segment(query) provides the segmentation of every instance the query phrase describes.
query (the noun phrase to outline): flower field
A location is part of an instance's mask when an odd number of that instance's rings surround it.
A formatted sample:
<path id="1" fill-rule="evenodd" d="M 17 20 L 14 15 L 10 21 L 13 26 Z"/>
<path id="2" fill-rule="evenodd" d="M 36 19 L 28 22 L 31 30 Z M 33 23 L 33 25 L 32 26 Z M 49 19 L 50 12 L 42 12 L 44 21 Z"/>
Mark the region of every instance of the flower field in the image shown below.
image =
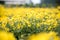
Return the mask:
<path id="1" fill-rule="evenodd" d="M 59 7 L 57 8 L 24 8 L 22 7 L 18 8 L 20 7 L 8 8 L 3 7 L 5 6 L 0 6 L 0 40 L 60 40 L 60 8 Z"/>

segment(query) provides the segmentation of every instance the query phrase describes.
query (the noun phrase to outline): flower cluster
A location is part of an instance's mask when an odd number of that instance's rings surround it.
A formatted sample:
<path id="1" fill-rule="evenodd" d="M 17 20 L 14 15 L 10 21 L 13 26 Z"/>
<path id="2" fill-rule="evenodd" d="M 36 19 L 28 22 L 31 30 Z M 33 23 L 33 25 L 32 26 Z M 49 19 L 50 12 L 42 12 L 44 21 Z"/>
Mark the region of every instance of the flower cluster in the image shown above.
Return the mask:
<path id="1" fill-rule="evenodd" d="M 14 34 L 17 39 L 18 40 L 22 39 L 27 40 L 26 38 L 28 38 L 24 36 L 28 36 L 32 34 L 36 34 L 41 32 L 45 32 L 56 31 L 56 26 L 57 28 L 60 24 L 60 9 L 58 8 L 24 8 L 20 7 L 22 8 L 17 7 L 15 8 L 6 8 L 2 6 L 0 6 L 0 30 L 4 30 L 5 31 L 14 33 Z M 59 31 L 59 30 L 58 29 L 58 31 Z M 32 40 L 33 40 L 33 39 L 32 38 Z M 40 39 L 39 38 L 39 40 L 40 40 Z M 58 39 L 57 38 L 57 40 L 58 40 Z"/>

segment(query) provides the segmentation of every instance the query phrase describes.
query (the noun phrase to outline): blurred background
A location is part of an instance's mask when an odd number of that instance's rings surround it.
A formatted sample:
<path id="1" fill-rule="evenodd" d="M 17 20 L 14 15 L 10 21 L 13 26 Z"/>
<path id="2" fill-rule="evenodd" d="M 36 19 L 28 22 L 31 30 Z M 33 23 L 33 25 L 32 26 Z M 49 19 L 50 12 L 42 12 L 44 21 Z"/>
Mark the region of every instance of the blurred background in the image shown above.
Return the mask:
<path id="1" fill-rule="evenodd" d="M 14 6 L 18 5 L 16 6 L 20 6 L 31 7 L 49 7 L 53 6 L 51 7 L 59 6 L 60 4 L 60 0 L 0 0 L 0 4 L 10 6 L 10 5 Z"/>
<path id="2" fill-rule="evenodd" d="M 0 40 L 60 40 L 60 0 L 0 0 Z"/>

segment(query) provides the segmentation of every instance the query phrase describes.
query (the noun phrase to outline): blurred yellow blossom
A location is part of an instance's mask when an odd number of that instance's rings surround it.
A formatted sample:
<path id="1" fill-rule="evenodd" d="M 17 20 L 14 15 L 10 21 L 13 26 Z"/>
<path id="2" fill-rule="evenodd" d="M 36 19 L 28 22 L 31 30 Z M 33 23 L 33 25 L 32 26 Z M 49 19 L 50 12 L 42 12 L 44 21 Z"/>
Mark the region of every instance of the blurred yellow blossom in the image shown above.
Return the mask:
<path id="1" fill-rule="evenodd" d="M 0 40 L 16 40 L 13 34 L 8 32 L 2 31 L 0 31 Z"/>

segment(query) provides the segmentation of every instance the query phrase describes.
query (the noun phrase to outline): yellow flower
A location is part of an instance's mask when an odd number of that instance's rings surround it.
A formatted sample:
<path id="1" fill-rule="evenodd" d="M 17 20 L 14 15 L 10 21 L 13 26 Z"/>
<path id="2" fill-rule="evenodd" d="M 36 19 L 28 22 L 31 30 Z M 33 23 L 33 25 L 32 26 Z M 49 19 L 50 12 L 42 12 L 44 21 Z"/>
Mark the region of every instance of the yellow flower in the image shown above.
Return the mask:
<path id="1" fill-rule="evenodd" d="M 58 17 L 60 20 L 60 13 L 58 13 L 57 15 L 57 19 Z"/>
<path id="2" fill-rule="evenodd" d="M 44 32 L 38 34 L 34 34 L 28 37 L 30 38 L 27 40 L 60 40 L 58 36 L 56 36 L 56 33 L 51 31 L 51 32 L 48 33 Z"/>
<path id="3" fill-rule="evenodd" d="M 0 31 L 0 40 L 16 40 L 13 34 L 8 32 L 2 31 Z"/>

